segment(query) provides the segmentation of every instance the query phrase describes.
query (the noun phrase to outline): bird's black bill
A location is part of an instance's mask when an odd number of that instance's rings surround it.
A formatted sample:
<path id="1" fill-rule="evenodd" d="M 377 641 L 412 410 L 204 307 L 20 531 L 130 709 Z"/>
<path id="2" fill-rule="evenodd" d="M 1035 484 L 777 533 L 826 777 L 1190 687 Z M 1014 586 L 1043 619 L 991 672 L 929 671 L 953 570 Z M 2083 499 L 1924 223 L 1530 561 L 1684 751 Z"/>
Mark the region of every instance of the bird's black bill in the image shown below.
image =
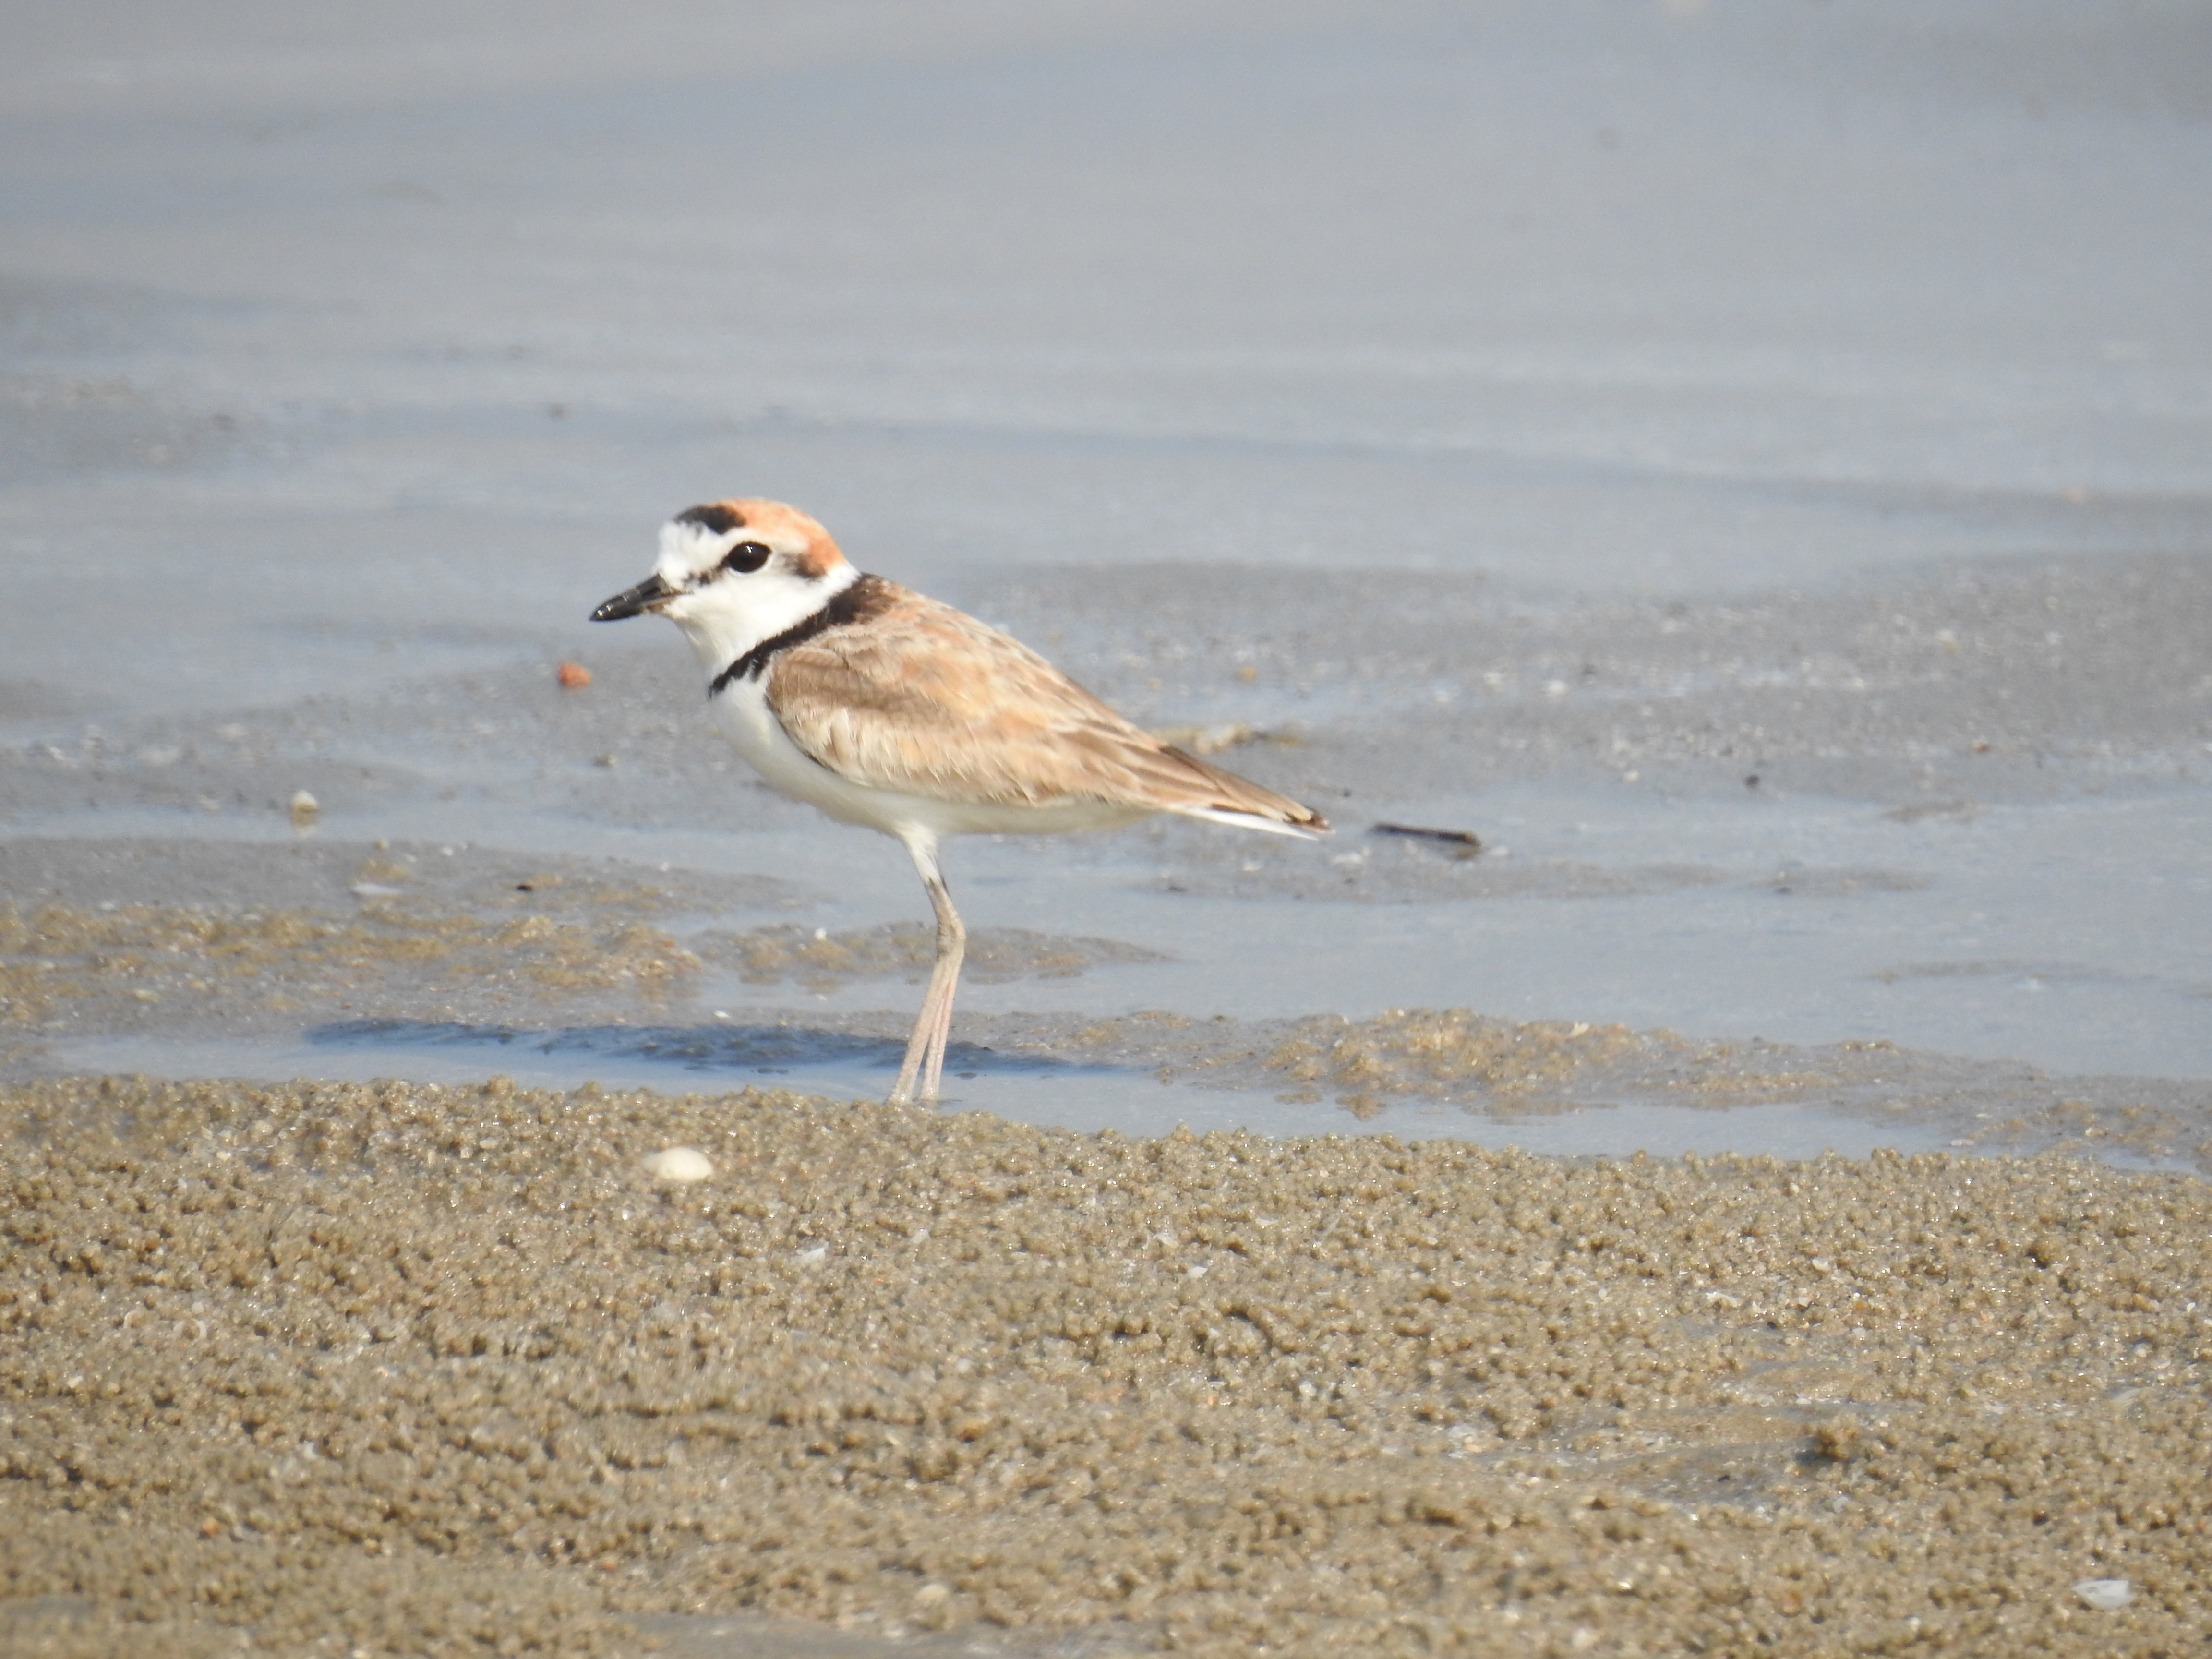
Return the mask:
<path id="1" fill-rule="evenodd" d="M 675 595 L 676 592 L 657 573 L 645 580 L 604 602 L 591 613 L 590 619 L 595 622 L 606 622 L 628 618 L 657 608 L 659 605 Z"/>

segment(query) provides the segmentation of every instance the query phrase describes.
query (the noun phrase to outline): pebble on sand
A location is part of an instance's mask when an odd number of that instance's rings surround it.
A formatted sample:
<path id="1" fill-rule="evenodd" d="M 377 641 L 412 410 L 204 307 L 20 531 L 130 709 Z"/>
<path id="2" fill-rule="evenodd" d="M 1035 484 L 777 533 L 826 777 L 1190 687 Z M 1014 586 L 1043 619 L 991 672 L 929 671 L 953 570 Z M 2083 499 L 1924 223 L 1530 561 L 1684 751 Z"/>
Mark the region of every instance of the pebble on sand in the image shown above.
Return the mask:
<path id="1" fill-rule="evenodd" d="M 313 823 L 319 816 L 319 805 L 315 797 L 307 790 L 300 789 L 291 797 L 289 805 L 290 818 L 295 827 L 303 829 Z"/>
<path id="2" fill-rule="evenodd" d="M 647 1173 L 656 1179 L 678 1183 L 689 1184 L 709 1179 L 714 1173 L 714 1165 L 700 1150 L 688 1146 L 674 1146 L 653 1153 L 642 1161 Z"/>
<path id="3" fill-rule="evenodd" d="M 577 690 L 589 685 L 592 677 L 588 669 L 574 662 L 562 661 L 557 668 L 557 683 L 564 690 Z"/>
<path id="4" fill-rule="evenodd" d="M 1262 738 L 1266 734 L 1243 722 L 1230 722 L 1205 726 L 1186 726 L 1161 728 L 1153 733 L 1163 741 L 1200 756 L 1209 755 Z"/>
<path id="5" fill-rule="evenodd" d="M 2076 1582 L 2072 1587 L 2078 1597 L 2089 1607 L 2101 1611 L 2117 1611 L 2132 1604 L 2134 1595 L 2130 1581 L 2125 1578 L 2090 1578 Z"/>

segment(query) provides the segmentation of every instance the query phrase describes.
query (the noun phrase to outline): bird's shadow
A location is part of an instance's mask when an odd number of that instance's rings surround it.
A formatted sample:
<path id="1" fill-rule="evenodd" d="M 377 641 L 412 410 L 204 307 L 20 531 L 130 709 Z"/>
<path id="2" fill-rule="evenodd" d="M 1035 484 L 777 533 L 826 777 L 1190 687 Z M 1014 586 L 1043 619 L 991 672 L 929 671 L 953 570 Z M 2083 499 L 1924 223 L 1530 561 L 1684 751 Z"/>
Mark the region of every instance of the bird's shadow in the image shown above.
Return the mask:
<path id="1" fill-rule="evenodd" d="M 357 1049 L 502 1048 L 578 1060 L 597 1059 L 661 1066 L 692 1073 L 781 1076 L 799 1072 L 858 1068 L 895 1073 L 904 1057 L 904 1042 L 799 1026 L 716 1024 L 706 1026 L 580 1025 L 545 1028 L 368 1018 L 309 1027 L 305 1040 L 315 1046 Z M 1071 1074 L 1113 1069 L 1034 1054 L 1006 1054 L 976 1044 L 953 1042 L 947 1050 L 945 1070 L 954 1075 Z"/>

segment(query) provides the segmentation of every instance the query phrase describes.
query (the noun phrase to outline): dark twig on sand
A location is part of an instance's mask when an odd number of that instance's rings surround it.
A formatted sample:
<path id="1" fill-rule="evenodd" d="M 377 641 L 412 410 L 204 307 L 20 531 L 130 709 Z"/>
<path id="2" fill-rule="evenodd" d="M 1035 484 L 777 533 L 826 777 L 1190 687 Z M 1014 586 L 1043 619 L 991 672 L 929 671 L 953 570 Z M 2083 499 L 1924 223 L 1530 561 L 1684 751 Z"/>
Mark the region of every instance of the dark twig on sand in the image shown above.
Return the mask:
<path id="1" fill-rule="evenodd" d="M 1478 836 L 1470 831 L 1413 826 L 1379 821 L 1371 826 L 1370 833 L 1433 842 L 1454 848 L 1454 856 L 1462 860 L 1472 859 L 1480 853 L 1483 844 Z"/>

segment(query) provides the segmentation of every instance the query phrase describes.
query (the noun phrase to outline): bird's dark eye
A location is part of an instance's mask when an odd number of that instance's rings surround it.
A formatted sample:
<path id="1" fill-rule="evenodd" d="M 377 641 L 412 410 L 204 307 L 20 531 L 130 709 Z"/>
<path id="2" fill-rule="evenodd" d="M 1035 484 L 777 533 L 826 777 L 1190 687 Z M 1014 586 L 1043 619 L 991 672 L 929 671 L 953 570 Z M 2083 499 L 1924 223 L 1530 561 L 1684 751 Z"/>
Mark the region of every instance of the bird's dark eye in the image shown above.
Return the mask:
<path id="1" fill-rule="evenodd" d="M 758 542 L 746 541 L 738 543 L 728 550 L 721 562 L 721 568 L 748 574 L 759 570 L 770 557 L 771 549 Z"/>

